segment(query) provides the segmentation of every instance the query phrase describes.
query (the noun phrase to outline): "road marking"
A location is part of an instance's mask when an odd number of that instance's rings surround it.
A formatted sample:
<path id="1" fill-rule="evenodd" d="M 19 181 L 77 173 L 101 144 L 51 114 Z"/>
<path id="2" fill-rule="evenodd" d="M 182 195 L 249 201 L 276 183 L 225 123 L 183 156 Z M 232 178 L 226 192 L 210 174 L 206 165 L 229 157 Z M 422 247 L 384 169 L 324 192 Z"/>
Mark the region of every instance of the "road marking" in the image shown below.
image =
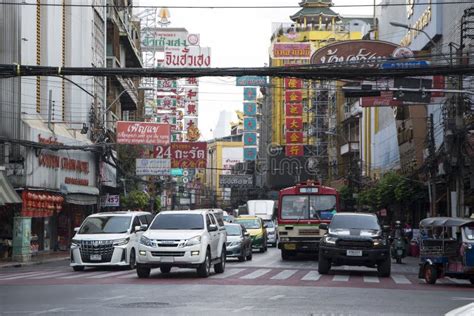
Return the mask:
<path id="1" fill-rule="evenodd" d="M 470 301 L 474 301 L 474 297 L 453 297 L 450 299 L 458 301 L 465 301 L 463 300 Z"/>
<path id="2" fill-rule="evenodd" d="M 455 283 L 459 284 L 463 284 L 463 285 L 467 284 L 471 284 L 470 281 L 462 279 L 449 278 L 448 276 L 448 278 L 449 280 Z"/>
<path id="3" fill-rule="evenodd" d="M 241 307 L 243 308 L 233 310 L 233 312 L 237 312 L 248 311 L 254 308 L 252 307 L 254 306 L 244 306 L 246 307 Z"/>
<path id="4" fill-rule="evenodd" d="M 285 297 L 285 295 L 276 295 L 274 296 L 269 298 L 269 300 L 278 300 Z"/>
<path id="5" fill-rule="evenodd" d="M 32 279 L 37 280 L 41 279 L 45 279 L 58 277 L 60 276 L 71 275 L 71 272 L 63 272 L 61 273 L 56 273 L 40 276 L 32 277 L 28 279 Z"/>
<path id="6" fill-rule="evenodd" d="M 47 314 L 59 312 L 65 311 L 65 308 L 55 308 L 53 309 L 52 309 L 41 311 L 36 312 L 31 315 L 36 315 Z"/>
<path id="7" fill-rule="evenodd" d="M 74 275 L 62 277 L 58 278 L 61 279 L 69 279 L 82 278 L 89 277 L 93 275 L 101 274 L 103 272 L 85 272 L 87 273 L 81 272 L 76 272 L 76 274 Z"/>
<path id="8" fill-rule="evenodd" d="M 306 281 L 318 281 L 320 279 L 321 275 L 316 271 L 311 271 L 307 273 L 301 280 Z"/>
<path id="9" fill-rule="evenodd" d="M 292 276 L 293 275 L 298 271 L 296 270 L 284 270 L 282 271 L 276 275 L 272 277 L 271 278 L 271 279 L 278 280 L 285 280 Z"/>
<path id="10" fill-rule="evenodd" d="M 378 277 L 372 276 L 364 276 L 363 279 L 365 283 L 380 283 L 380 281 Z"/>
<path id="11" fill-rule="evenodd" d="M 25 273 L 18 275 L 10 277 L 0 279 L 2 280 L 0 281 L 7 280 L 12 280 L 17 279 L 28 278 L 30 277 L 42 275 L 51 273 L 51 271 L 47 271 L 49 272 L 33 272 Z"/>
<path id="12" fill-rule="evenodd" d="M 224 274 L 218 274 L 211 276 L 211 278 L 220 279 L 226 278 L 239 273 L 247 269 L 240 268 L 237 268 L 233 269 L 226 269 Z"/>
<path id="13" fill-rule="evenodd" d="M 133 278 L 137 278 L 138 277 L 136 271 L 132 271 L 134 272 L 129 272 L 129 274 L 123 276 L 119 276 L 118 278 L 123 279 Z"/>
<path id="14" fill-rule="evenodd" d="M 86 277 L 88 278 L 95 279 L 99 279 L 104 278 L 116 276 L 130 273 L 130 271 L 120 271 L 116 272 L 112 272 L 98 275 L 91 276 Z"/>
<path id="15" fill-rule="evenodd" d="M 121 295 L 121 296 L 110 297 L 101 299 L 101 301 L 109 301 L 119 299 L 126 297 L 125 295 Z"/>
<path id="16" fill-rule="evenodd" d="M 272 270 L 270 269 L 257 269 L 257 270 L 249 274 L 245 275 L 239 278 L 242 279 L 255 279 L 264 275 L 270 272 Z"/>
<path id="17" fill-rule="evenodd" d="M 397 284 L 411 284 L 411 282 L 403 275 L 392 274 L 391 277 L 393 281 Z"/>
<path id="18" fill-rule="evenodd" d="M 333 281 L 340 282 L 345 282 L 349 281 L 349 275 L 336 275 L 333 277 Z"/>

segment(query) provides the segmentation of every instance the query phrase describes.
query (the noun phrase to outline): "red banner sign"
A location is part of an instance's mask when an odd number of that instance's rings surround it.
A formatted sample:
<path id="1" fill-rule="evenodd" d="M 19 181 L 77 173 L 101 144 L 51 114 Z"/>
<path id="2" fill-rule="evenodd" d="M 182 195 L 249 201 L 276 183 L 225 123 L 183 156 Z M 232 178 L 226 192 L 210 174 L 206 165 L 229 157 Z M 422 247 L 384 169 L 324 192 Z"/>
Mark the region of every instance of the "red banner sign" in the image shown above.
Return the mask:
<path id="1" fill-rule="evenodd" d="M 302 101 L 302 91 L 300 90 L 288 90 L 290 91 L 285 91 L 285 101 L 288 103 L 297 103 Z"/>
<path id="2" fill-rule="evenodd" d="M 362 97 L 361 100 L 361 106 L 364 107 L 380 107 L 393 106 L 397 107 L 403 105 L 403 102 L 399 100 L 394 100 L 393 97 L 393 92 L 391 91 L 382 91 L 380 96 L 374 97 Z"/>
<path id="3" fill-rule="evenodd" d="M 286 116 L 301 116 L 303 112 L 303 108 L 302 104 L 286 104 Z"/>
<path id="4" fill-rule="evenodd" d="M 285 84 L 285 88 L 288 89 L 302 89 L 303 85 L 303 81 L 302 79 L 290 78 L 286 78 L 284 79 Z"/>
<path id="5" fill-rule="evenodd" d="M 174 142 L 169 146 L 159 146 L 155 147 L 155 152 L 154 154 L 155 158 L 167 159 L 171 159 L 171 168 L 181 168 L 186 169 L 201 168 L 205 168 L 207 163 L 207 142 Z"/>
<path id="6" fill-rule="evenodd" d="M 286 145 L 285 148 L 285 152 L 286 156 L 303 156 L 304 154 L 304 149 L 303 145 Z"/>
<path id="7" fill-rule="evenodd" d="M 303 119 L 299 117 L 294 117 L 296 118 L 286 118 L 286 129 L 289 130 L 299 130 L 297 131 L 303 130 Z"/>
<path id="8" fill-rule="evenodd" d="M 303 132 L 287 132 L 286 135 L 286 143 L 290 144 L 294 144 L 303 143 Z"/>
<path id="9" fill-rule="evenodd" d="M 170 143 L 170 124 L 148 123 L 141 122 L 123 121 L 119 121 L 116 126 L 117 134 L 117 143 L 122 144 L 135 144 L 158 145 L 166 145 Z"/>

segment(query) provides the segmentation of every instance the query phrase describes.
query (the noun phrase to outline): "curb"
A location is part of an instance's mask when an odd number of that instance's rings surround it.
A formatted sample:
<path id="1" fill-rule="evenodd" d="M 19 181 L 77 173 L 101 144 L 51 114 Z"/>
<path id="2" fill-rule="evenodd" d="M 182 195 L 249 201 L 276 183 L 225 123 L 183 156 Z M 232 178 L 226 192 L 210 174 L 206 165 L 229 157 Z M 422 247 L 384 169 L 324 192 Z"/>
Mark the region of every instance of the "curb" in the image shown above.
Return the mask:
<path id="1" fill-rule="evenodd" d="M 66 256 L 64 257 L 45 259 L 36 261 L 22 262 L 13 262 L 4 264 L 0 264 L 0 269 L 6 268 L 10 268 L 15 267 L 15 268 L 28 266 L 37 265 L 45 263 L 62 261 L 64 260 L 68 260 L 70 256 Z"/>

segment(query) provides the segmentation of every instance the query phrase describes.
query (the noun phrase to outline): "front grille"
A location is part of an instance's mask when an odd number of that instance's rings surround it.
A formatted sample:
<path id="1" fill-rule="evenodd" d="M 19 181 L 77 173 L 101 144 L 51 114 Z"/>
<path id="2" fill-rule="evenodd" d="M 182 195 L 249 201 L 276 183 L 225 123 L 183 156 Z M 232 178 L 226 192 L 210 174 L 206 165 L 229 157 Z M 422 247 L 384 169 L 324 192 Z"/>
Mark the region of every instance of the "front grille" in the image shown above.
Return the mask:
<path id="1" fill-rule="evenodd" d="M 82 261 L 88 263 L 103 263 L 110 262 L 112 258 L 113 252 L 114 252 L 113 241 L 92 241 L 86 240 L 88 241 L 81 241 L 80 245 L 80 249 L 81 257 Z M 98 260 L 91 260 L 91 255 L 100 255 L 102 259 Z"/>
<path id="2" fill-rule="evenodd" d="M 157 251 L 153 251 L 151 252 L 152 256 L 159 257 L 180 257 L 184 256 L 185 252 L 184 251 L 182 252 L 177 251 L 171 252 Z"/>
<path id="3" fill-rule="evenodd" d="M 337 242 L 337 246 L 340 247 L 354 249 L 365 249 L 372 248 L 373 244 L 372 245 L 372 241 L 368 240 L 338 240 Z"/>
<path id="4" fill-rule="evenodd" d="M 319 229 L 300 229 L 299 232 L 300 235 L 319 235 L 320 232 Z"/>
<path id="5" fill-rule="evenodd" d="M 157 240 L 155 241 L 158 247 L 178 247 L 180 240 Z"/>

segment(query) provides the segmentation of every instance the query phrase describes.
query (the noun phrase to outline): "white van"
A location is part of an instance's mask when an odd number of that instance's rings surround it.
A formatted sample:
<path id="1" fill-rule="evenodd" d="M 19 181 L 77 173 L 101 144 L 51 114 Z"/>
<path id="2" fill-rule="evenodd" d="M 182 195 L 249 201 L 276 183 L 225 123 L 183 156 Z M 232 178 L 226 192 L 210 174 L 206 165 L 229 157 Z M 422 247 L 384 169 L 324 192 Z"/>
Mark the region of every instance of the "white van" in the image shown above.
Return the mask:
<path id="1" fill-rule="evenodd" d="M 75 229 L 76 233 L 72 240 L 70 250 L 70 256 L 71 260 L 70 265 L 74 271 L 82 271 L 87 266 L 125 266 L 131 269 L 135 269 L 139 240 L 144 231 L 153 220 L 152 213 L 138 211 L 136 212 L 108 212 L 92 214 L 85 219 L 81 226 Z"/>

